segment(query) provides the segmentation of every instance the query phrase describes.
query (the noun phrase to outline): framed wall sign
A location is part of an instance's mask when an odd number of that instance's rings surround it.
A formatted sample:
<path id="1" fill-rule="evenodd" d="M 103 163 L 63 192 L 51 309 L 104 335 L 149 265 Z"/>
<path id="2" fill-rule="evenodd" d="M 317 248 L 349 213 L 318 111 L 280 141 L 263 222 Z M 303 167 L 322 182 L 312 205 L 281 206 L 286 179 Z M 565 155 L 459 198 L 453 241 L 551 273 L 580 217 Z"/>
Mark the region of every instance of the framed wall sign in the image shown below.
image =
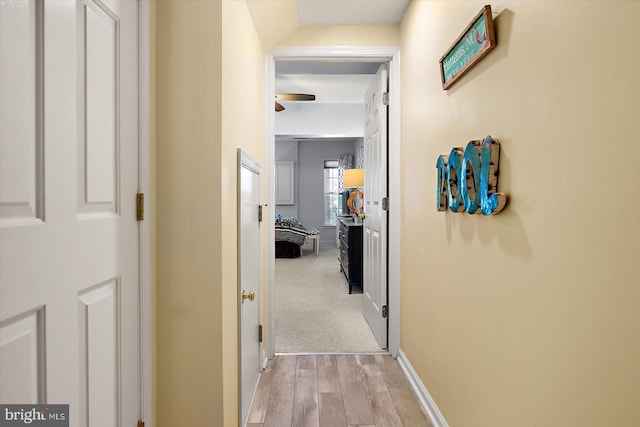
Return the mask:
<path id="1" fill-rule="evenodd" d="M 491 5 L 486 5 L 476 16 L 455 41 L 440 60 L 440 68 L 443 88 L 445 91 L 493 49 L 497 46 L 491 9 Z"/>

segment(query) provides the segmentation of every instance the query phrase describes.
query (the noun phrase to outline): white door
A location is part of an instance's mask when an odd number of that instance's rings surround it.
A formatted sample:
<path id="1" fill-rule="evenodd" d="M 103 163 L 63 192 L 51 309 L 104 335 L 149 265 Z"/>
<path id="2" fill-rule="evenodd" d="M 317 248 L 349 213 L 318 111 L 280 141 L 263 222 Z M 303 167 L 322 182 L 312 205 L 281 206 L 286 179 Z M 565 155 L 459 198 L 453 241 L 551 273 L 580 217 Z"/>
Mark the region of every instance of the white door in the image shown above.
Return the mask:
<path id="1" fill-rule="evenodd" d="M 383 198 L 387 197 L 387 108 L 383 102 L 383 95 L 387 89 L 387 74 L 386 65 L 382 65 L 379 69 L 374 80 L 369 87 L 365 95 L 366 114 L 365 118 L 364 159 L 365 181 L 364 191 L 365 207 L 363 258 L 363 314 L 382 349 L 387 347 L 387 313 L 382 313 L 387 305 L 387 211 L 383 209 Z"/>
<path id="2" fill-rule="evenodd" d="M 70 404 L 70 426 L 97 427 L 135 426 L 139 417 L 139 269 L 138 226 L 135 209 L 138 184 L 138 102 L 137 1 L 4 0 L 0 2 L 0 360 L 0 403 L 32 403 Z"/>
<path id="3" fill-rule="evenodd" d="M 241 410 L 240 418 L 245 426 L 250 405 L 254 395 L 261 369 L 259 333 L 260 321 L 261 264 L 259 213 L 260 193 L 260 166 L 247 154 L 239 148 L 238 153 L 238 196 L 239 270 L 238 284 L 239 296 L 240 326 L 240 385 Z"/>

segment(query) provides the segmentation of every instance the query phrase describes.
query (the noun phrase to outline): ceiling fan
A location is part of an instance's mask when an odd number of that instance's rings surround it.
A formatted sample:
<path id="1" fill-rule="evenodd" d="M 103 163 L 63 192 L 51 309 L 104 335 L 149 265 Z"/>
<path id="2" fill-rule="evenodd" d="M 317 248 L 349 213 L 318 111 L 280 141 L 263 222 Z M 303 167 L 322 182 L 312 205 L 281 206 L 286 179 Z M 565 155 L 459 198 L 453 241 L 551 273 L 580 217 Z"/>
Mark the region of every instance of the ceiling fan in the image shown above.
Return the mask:
<path id="1" fill-rule="evenodd" d="M 283 101 L 315 101 L 316 96 L 312 94 L 307 94 L 285 93 L 279 93 L 275 95 L 275 111 L 278 112 L 285 110 L 284 106 L 278 102 L 278 100 Z"/>

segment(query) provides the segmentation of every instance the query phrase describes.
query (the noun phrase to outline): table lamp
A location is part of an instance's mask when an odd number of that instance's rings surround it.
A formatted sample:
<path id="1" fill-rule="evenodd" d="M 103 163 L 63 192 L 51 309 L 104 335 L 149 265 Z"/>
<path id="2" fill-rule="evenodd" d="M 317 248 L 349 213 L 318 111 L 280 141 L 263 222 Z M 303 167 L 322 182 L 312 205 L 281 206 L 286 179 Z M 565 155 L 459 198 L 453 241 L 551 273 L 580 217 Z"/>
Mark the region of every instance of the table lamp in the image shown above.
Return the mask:
<path id="1" fill-rule="evenodd" d="M 352 213 L 356 215 L 360 219 L 364 218 L 363 209 L 363 193 L 360 189 L 364 184 L 364 169 L 347 169 L 344 173 L 344 188 L 351 188 L 355 189 L 351 193 L 349 198 L 347 204 Z M 359 201 L 359 206 L 355 206 L 357 201 Z"/>

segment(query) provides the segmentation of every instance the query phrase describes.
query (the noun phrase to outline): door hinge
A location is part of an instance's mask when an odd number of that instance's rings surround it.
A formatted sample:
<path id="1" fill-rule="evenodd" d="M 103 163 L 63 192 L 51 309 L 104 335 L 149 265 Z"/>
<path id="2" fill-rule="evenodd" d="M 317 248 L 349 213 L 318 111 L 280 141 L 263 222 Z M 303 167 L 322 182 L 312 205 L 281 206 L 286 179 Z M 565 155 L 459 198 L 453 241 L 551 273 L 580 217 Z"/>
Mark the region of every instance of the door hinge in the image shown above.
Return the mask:
<path id="1" fill-rule="evenodd" d="M 390 105 L 389 104 L 389 92 L 386 92 L 382 94 L 382 104 L 386 106 Z"/>
<path id="2" fill-rule="evenodd" d="M 146 424 L 142 421 L 138 421 L 137 427 L 144 427 L 145 425 Z"/>
<path id="3" fill-rule="evenodd" d="M 384 318 L 388 318 L 389 316 L 388 306 L 387 305 L 383 305 L 382 308 L 382 317 Z"/>
<path id="4" fill-rule="evenodd" d="M 263 207 L 269 206 L 267 205 L 269 204 L 258 205 L 258 218 L 259 222 L 262 222 L 263 220 Z"/>
<path id="5" fill-rule="evenodd" d="M 261 324 L 260 323 L 258 330 L 258 342 L 261 343 L 263 342 L 263 328 Z"/>
<path id="6" fill-rule="evenodd" d="M 389 209 L 389 201 L 387 197 L 383 197 L 381 200 L 381 205 L 383 210 L 388 211 Z"/>
<path id="7" fill-rule="evenodd" d="M 136 207 L 136 215 L 137 221 L 143 221 L 144 219 L 144 193 L 137 193 L 136 200 L 137 200 Z"/>

